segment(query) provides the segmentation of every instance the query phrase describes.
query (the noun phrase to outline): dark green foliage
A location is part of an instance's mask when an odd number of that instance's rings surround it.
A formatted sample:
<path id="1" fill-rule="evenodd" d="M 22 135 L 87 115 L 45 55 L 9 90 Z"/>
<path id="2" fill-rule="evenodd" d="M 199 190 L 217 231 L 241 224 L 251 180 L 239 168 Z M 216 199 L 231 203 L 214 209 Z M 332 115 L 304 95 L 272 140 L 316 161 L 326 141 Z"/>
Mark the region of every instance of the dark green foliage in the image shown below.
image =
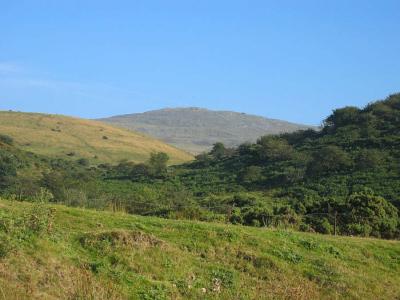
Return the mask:
<path id="1" fill-rule="evenodd" d="M 246 167 L 240 176 L 240 180 L 242 183 L 249 184 L 253 184 L 259 182 L 263 179 L 262 171 L 263 171 L 262 167 L 258 166 L 248 166 L 250 167 Z"/>
<path id="2" fill-rule="evenodd" d="M 167 163 L 169 159 L 169 157 L 166 153 L 160 152 L 156 153 L 151 153 L 150 158 L 148 162 L 149 169 L 152 175 L 156 176 L 161 176 L 165 174 L 167 169 Z"/>
<path id="3" fill-rule="evenodd" d="M 212 150 L 210 151 L 210 155 L 211 155 L 216 159 L 221 159 L 227 154 L 227 150 L 224 145 L 223 143 L 219 142 L 214 144 Z"/>
<path id="4" fill-rule="evenodd" d="M 357 155 L 355 161 L 357 170 L 364 171 L 373 170 L 380 167 L 384 162 L 385 153 L 382 152 L 376 149 L 361 149 Z"/>
<path id="5" fill-rule="evenodd" d="M 82 158 L 77 161 L 78 163 L 79 164 L 83 166 L 89 166 L 90 163 L 88 159 L 84 158 Z"/>
<path id="6" fill-rule="evenodd" d="M 197 165 L 200 167 L 208 167 L 210 165 L 212 158 L 210 157 L 212 156 L 207 153 L 201 153 L 195 157 Z"/>
<path id="7" fill-rule="evenodd" d="M 0 189 L 8 186 L 12 180 L 12 178 L 16 176 L 17 173 L 18 161 L 15 156 L 14 156 L 9 152 L 0 148 Z"/>
<path id="8" fill-rule="evenodd" d="M 15 157 L 11 154 L 7 152 L 0 149 L 0 177 L 14 176 L 16 175 L 17 165 L 17 161 Z"/>
<path id="9" fill-rule="evenodd" d="M 8 136 L 9 135 L 0 134 L 0 143 L 9 144 L 7 145 L 12 145 L 14 141 L 12 137 Z"/>
<path id="10" fill-rule="evenodd" d="M 124 176 L 128 177 L 132 174 L 134 167 L 135 169 L 135 165 L 134 163 L 127 160 L 123 160 L 117 165 L 115 169 L 119 176 Z"/>
<path id="11" fill-rule="evenodd" d="M 330 234 L 334 233 L 334 228 L 333 226 L 326 217 L 322 217 L 320 216 L 317 218 L 311 218 L 309 222 L 311 226 L 311 228 L 317 232 L 326 234 Z"/>
<path id="12" fill-rule="evenodd" d="M 388 238 L 391 238 L 395 236 L 399 224 L 398 209 L 381 197 L 373 195 L 371 192 L 365 191 L 360 193 L 356 193 L 350 196 L 346 204 L 346 209 L 348 213 L 345 220 L 347 224 L 346 229 L 350 234 L 369 236 L 369 235 Z"/>
<path id="13" fill-rule="evenodd" d="M 327 130 L 334 130 L 340 127 L 343 127 L 349 125 L 357 124 L 359 120 L 360 113 L 360 109 L 356 107 L 344 107 L 346 108 L 337 109 L 333 111 L 333 114 L 328 117 L 324 122 L 324 129 Z"/>
<path id="14" fill-rule="evenodd" d="M 338 147 L 333 145 L 329 145 L 315 151 L 312 155 L 312 159 L 309 163 L 307 170 L 307 173 L 311 176 L 318 176 L 327 174 L 331 174 L 339 172 L 348 170 L 352 165 L 352 161 L 347 153 Z"/>
<path id="15" fill-rule="evenodd" d="M 144 180 L 147 178 L 152 174 L 148 165 L 143 163 L 141 163 L 133 166 L 130 173 L 130 178 L 132 178 L 132 180 L 141 181 L 139 180 Z"/>
<path id="16" fill-rule="evenodd" d="M 277 136 L 262 136 L 257 142 L 258 146 L 259 144 L 258 151 L 260 160 L 265 161 L 278 161 L 287 160 L 291 159 L 294 154 L 294 150 L 292 146 L 285 140 Z"/>

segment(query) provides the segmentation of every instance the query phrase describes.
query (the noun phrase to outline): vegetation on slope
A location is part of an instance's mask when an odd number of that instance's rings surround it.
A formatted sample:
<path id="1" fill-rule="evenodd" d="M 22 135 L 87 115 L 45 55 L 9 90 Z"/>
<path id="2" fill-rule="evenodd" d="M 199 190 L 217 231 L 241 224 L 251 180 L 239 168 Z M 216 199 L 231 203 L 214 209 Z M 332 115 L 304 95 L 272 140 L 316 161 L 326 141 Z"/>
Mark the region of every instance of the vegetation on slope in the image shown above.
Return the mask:
<path id="1" fill-rule="evenodd" d="M 244 144 L 236 148 L 227 148 L 221 143 L 216 143 L 210 152 L 198 156 L 194 162 L 167 168 L 168 156 L 164 152 L 153 153 L 145 163 L 121 162 L 116 165 L 103 164 L 91 165 L 89 161 L 80 159 L 71 162 L 34 155 L 13 147 L 7 137 L 0 138 L 0 193 L 9 197 L 21 200 L 29 200 L 44 188 L 52 194 L 52 201 L 69 205 L 100 209 L 110 209 L 144 215 L 152 215 L 168 218 L 191 219 L 232 223 L 259 227 L 263 226 L 274 227 L 284 226 L 303 231 L 333 234 L 371 236 L 386 238 L 396 238 L 400 236 L 399 202 L 400 188 L 400 135 L 400 95 L 393 95 L 386 100 L 373 103 L 362 109 L 350 107 L 336 110 L 325 122 L 323 129 L 318 132 L 310 130 L 276 136 L 263 136 L 255 144 Z"/>
<path id="2" fill-rule="evenodd" d="M 188 221 L 177 221 L 79 209 L 56 205 L 47 206 L 48 195 L 44 192 L 30 203 L 0 200 L 0 299 L 151 299 L 344 299 L 397 299 L 400 295 L 400 242 L 360 238 L 337 237 L 294 232 L 282 229 L 276 230 Z"/>
<path id="3" fill-rule="evenodd" d="M 181 163 L 192 159 L 191 155 L 159 141 L 139 133 L 115 127 L 99 122 L 57 115 L 51 115 L 32 113 L 6 112 L 0 112 L 0 133 L 11 136 L 14 140 L 16 145 L 22 149 L 36 153 L 53 157 L 70 158 L 74 160 L 78 158 L 85 158 L 94 163 L 116 163 L 122 160 L 126 160 L 140 162 L 147 160 L 151 152 L 166 152 L 170 157 L 172 163 Z"/>
<path id="4" fill-rule="evenodd" d="M 172 186 L 181 191 L 186 191 L 195 204 L 184 204 L 179 196 L 167 196 L 175 200 L 164 203 L 160 202 L 146 209 L 148 213 L 159 215 L 168 215 L 179 209 L 190 217 L 209 218 L 192 212 L 194 208 L 207 207 L 214 213 L 223 213 L 229 216 L 230 222 L 256 226 L 272 226 L 283 222 L 301 230 L 310 231 L 391 238 L 400 236 L 400 221 L 398 212 L 400 205 L 400 94 L 396 94 L 383 101 L 372 103 L 364 108 L 348 107 L 336 110 L 324 122 L 324 126 L 321 131 L 308 130 L 287 134 L 263 136 L 255 144 L 245 143 L 236 148 L 227 148 L 221 143 L 216 143 L 210 152 L 197 156 L 196 161 L 172 168 L 165 176 L 155 176 L 136 166 L 119 166 L 110 170 L 108 177 L 127 178 L 149 187 L 162 181 L 165 187 Z M 137 212 L 143 211 L 143 204 L 132 199 L 125 204 L 131 210 Z M 193 208 L 185 212 L 187 205 Z"/>
<path id="5" fill-rule="evenodd" d="M 100 120 L 110 124 L 139 131 L 162 140 L 181 149 L 184 149 L 192 153 L 199 153 L 205 151 L 209 151 L 214 143 L 218 142 L 222 142 L 229 147 L 237 146 L 244 142 L 255 142 L 258 137 L 268 134 L 277 134 L 287 132 L 292 132 L 301 129 L 313 128 L 311 126 L 301 125 L 273 119 L 268 119 L 263 117 L 228 111 L 214 111 L 198 108 L 169 108 L 141 113 L 110 117 Z"/>

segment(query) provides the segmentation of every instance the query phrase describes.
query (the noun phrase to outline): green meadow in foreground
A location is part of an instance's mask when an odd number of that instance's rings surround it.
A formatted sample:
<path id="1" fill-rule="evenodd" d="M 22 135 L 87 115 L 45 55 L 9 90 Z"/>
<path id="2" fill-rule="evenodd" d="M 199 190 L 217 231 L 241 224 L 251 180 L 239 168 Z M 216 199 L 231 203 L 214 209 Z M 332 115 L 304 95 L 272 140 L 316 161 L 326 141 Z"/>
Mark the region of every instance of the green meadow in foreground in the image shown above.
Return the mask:
<path id="1" fill-rule="evenodd" d="M 191 221 L 180 221 L 107 212 L 102 212 L 41 203 L 39 197 L 35 203 L 0 200 L 0 299 L 218 299 L 400 299 L 400 242 L 365 238 L 344 237 L 294 232 L 281 229 L 267 229 Z"/>

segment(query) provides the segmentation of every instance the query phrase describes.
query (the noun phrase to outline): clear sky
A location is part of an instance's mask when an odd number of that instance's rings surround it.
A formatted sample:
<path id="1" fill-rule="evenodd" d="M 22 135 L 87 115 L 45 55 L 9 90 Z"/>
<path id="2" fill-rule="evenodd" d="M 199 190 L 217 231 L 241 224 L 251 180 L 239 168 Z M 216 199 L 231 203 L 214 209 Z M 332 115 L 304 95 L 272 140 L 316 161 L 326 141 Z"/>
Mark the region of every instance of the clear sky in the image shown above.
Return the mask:
<path id="1" fill-rule="evenodd" d="M 309 124 L 318 124 L 335 108 L 347 105 L 362 106 L 373 100 L 385 98 L 389 94 L 400 91 L 400 0 L 379 0 L 257 1 L 211 0 L 117 1 L 84 0 L 46 1 L 0 0 L 0 110 L 14 110 L 58 113 L 91 118 L 150 110 L 164 107 L 193 106 L 244 112 Z"/>

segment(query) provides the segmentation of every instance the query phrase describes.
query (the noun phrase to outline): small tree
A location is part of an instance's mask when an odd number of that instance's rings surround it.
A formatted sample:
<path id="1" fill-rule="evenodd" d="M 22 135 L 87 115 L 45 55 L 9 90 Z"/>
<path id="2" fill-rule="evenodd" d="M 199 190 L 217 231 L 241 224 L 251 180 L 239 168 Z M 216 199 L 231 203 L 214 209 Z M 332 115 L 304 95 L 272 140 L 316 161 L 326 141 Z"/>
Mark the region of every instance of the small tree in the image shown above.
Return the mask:
<path id="1" fill-rule="evenodd" d="M 167 163 L 169 159 L 169 157 L 166 153 L 162 152 L 157 152 L 159 153 L 151 153 L 148 163 L 150 170 L 153 176 L 158 176 L 163 175 L 166 173 L 167 167 Z"/>
<path id="2" fill-rule="evenodd" d="M 226 155 L 227 151 L 227 150 L 223 143 L 219 142 L 218 142 L 214 144 L 212 150 L 211 149 L 210 154 L 216 159 L 220 159 L 224 157 Z"/>

